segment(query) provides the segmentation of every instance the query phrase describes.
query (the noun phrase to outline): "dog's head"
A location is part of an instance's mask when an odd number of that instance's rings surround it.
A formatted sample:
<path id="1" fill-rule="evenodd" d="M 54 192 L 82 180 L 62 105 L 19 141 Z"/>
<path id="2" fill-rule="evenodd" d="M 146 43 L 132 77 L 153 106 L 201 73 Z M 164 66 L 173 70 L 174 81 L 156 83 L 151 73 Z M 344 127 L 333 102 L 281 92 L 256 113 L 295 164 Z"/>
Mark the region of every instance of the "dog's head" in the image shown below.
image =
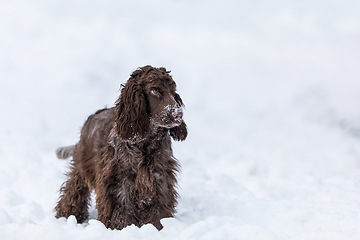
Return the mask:
<path id="1" fill-rule="evenodd" d="M 124 139 L 135 141 L 143 139 L 150 133 L 151 129 L 162 127 L 170 130 L 171 135 L 176 140 L 185 140 L 187 133 L 186 126 L 183 120 L 183 102 L 176 90 L 176 85 L 169 72 L 164 68 L 156 68 L 149 66 L 145 66 L 133 72 L 125 85 L 123 85 L 119 99 L 116 104 L 117 108 L 116 123 L 117 134 Z M 179 132 L 179 134 L 174 134 L 174 132 Z"/>

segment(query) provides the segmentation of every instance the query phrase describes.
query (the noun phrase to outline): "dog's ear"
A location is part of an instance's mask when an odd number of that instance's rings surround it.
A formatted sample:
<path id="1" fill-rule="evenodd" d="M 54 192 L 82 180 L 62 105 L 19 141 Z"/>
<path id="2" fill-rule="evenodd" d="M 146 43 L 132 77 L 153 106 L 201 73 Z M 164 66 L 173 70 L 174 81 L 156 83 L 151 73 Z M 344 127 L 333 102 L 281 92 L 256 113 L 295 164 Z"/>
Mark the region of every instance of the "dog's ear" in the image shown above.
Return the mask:
<path id="1" fill-rule="evenodd" d="M 170 134 L 174 140 L 179 141 L 184 141 L 186 138 L 188 133 L 187 128 L 187 126 L 183 120 L 182 123 L 178 126 L 170 129 Z M 175 93 L 174 98 L 178 105 L 184 107 L 184 104 L 179 94 Z"/>
<path id="2" fill-rule="evenodd" d="M 116 104 L 116 125 L 117 135 L 121 138 L 125 140 L 134 141 L 140 141 L 146 137 L 150 130 L 150 123 L 147 102 L 142 86 L 136 83 L 133 78 L 130 78 L 123 88 L 122 88 L 120 97 Z"/>
<path id="3" fill-rule="evenodd" d="M 188 135 L 187 126 L 183 120 L 182 122 L 179 126 L 171 128 L 170 130 L 170 134 L 173 139 L 177 141 L 184 141 Z"/>
<path id="4" fill-rule="evenodd" d="M 179 94 L 175 93 L 174 97 L 175 99 L 175 100 L 179 106 L 184 106 L 184 104 Z"/>

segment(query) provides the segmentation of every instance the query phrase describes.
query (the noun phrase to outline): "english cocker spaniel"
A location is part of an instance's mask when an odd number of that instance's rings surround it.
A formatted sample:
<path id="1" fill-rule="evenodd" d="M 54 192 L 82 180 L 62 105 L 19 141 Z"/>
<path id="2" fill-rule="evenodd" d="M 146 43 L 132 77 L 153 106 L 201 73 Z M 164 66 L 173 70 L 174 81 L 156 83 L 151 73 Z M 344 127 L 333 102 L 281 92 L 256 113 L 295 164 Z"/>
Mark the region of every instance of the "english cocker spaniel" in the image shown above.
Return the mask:
<path id="1" fill-rule="evenodd" d="M 157 68 L 150 66 L 145 66 L 133 72 L 126 84 L 122 85 L 121 94 L 114 107 L 99 110 L 88 118 L 82 128 L 79 142 L 75 145 L 56 149 L 57 156 L 62 159 L 72 156 L 71 169 L 67 175 L 67 179 L 60 189 L 61 195 L 55 209 L 57 218 L 74 215 L 79 223 L 84 222 L 89 217 L 88 209 L 91 191 L 94 190 L 96 195 L 96 207 L 98 214 L 97 218 L 107 227 L 113 229 L 121 229 L 132 224 L 140 227 L 145 224 L 152 223 L 158 230 L 162 229 L 161 218 L 173 217 L 178 196 L 175 188 L 177 183 L 176 175 L 179 165 L 172 152 L 171 137 L 177 141 L 184 141 L 187 136 L 187 127 L 183 119 L 183 101 L 176 92 L 176 85 L 169 71 L 164 68 Z"/>

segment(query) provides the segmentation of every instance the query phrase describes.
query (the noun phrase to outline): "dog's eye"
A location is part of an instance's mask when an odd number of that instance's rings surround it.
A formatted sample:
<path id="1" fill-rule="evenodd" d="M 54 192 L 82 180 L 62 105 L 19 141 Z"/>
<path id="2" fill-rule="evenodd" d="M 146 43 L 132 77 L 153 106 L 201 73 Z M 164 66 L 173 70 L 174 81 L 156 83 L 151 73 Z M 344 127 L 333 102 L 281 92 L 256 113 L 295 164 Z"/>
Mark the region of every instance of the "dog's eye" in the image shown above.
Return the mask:
<path id="1" fill-rule="evenodd" d="M 157 89 L 151 89 L 150 93 L 154 96 L 159 97 L 161 97 L 161 92 Z"/>

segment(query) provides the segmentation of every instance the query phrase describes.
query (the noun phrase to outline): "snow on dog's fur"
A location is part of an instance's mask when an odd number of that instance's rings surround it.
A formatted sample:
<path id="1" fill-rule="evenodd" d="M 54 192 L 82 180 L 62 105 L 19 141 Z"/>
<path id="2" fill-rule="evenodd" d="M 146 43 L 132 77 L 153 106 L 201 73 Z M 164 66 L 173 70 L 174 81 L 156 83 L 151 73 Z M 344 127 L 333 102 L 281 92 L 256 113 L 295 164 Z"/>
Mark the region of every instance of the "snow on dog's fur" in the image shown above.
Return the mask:
<path id="1" fill-rule="evenodd" d="M 73 157 L 68 178 L 61 188 L 61 196 L 55 209 L 57 218 L 74 215 L 79 223 L 89 218 L 88 208 L 91 190 L 95 189 L 96 197 L 96 206 L 98 213 L 98 219 L 107 227 L 114 229 L 121 229 L 134 223 L 138 227 L 151 222 L 159 231 L 162 227 L 160 219 L 174 216 L 177 201 L 176 182 L 176 173 L 179 167 L 177 160 L 173 157 L 171 145 L 171 136 L 174 140 L 183 141 L 187 136 L 187 127 L 182 118 L 183 114 L 182 108 L 183 103 L 180 97 L 176 92 L 176 85 L 166 68 L 156 68 L 149 66 L 145 66 L 132 73 L 130 78 L 123 87 L 115 107 L 102 109 L 89 117 L 82 128 L 80 139 L 76 145 L 57 149 L 56 153 L 59 158 Z"/>

